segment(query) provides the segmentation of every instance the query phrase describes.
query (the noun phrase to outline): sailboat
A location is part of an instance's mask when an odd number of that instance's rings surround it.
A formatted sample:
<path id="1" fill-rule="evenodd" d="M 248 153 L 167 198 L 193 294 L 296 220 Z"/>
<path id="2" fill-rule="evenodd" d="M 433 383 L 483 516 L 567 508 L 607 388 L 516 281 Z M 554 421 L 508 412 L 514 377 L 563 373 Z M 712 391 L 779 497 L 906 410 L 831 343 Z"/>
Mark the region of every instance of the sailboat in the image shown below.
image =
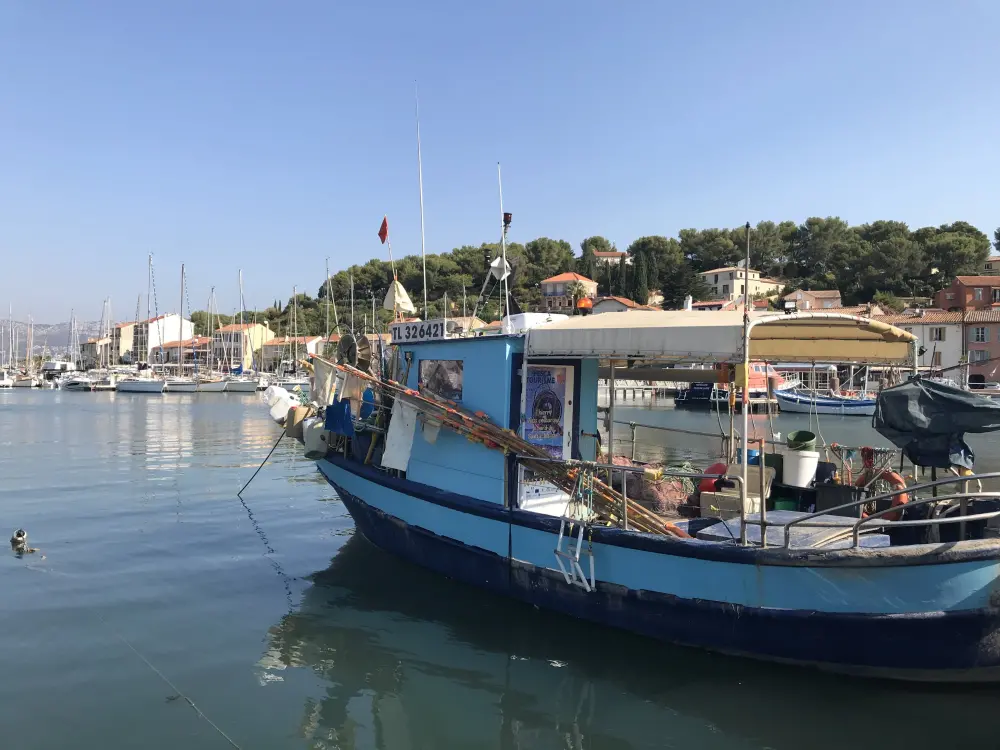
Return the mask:
<path id="1" fill-rule="evenodd" d="M 25 373 L 14 378 L 13 387 L 22 387 L 31 388 L 40 386 L 40 380 L 35 372 L 33 354 L 34 343 L 33 338 L 33 322 L 29 316 L 29 322 L 26 345 L 25 358 Z"/>
<path id="2" fill-rule="evenodd" d="M 155 293 L 152 263 L 152 255 L 149 253 L 147 267 L 147 314 L 141 330 L 138 319 L 133 334 L 135 355 L 132 359 L 139 368 L 138 375 L 118 380 L 116 387 L 117 392 L 159 394 L 163 392 L 165 386 L 165 382 L 162 377 L 157 377 L 150 368 L 149 357 L 150 350 L 149 343 L 149 334 L 152 323 L 151 312 L 149 304 L 151 291 Z M 144 336 L 138 339 L 140 331 L 144 331 Z M 157 339 L 162 345 L 162 333 Z M 156 317 L 158 328 L 160 318 L 157 313 Z M 146 368 L 141 367 L 145 362 Z M 138 310 L 135 317 L 138 318 Z"/>
<path id="3" fill-rule="evenodd" d="M 182 263 L 181 274 L 181 303 L 178 324 L 178 339 L 177 343 L 178 365 L 178 376 L 166 378 L 165 391 L 169 393 L 186 393 L 219 392 L 225 391 L 226 385 L 225 379 L 200 376 L 197 371 L 197 361 L 195 361 L 195 373 L 193 377 L 183 376 L 183 365 L 184 355 L 183 346 L 184 336 L 183 332 L 185 287 L 186 279 L 184 265 Z"/>
<path id="4" fill-rule="evenodd" d="M 252 338 L 246 334 L 246 311 L 243 290 L 243 280 L 241 269 L 239 275 L 240 301 L 240 329 L 233 332 L 232 336 L 240 338 L 240 361 L 237 368 L 232 368 L 232 361 L 235 357 L 236 346 L 235 339 L 231 346 L 230 369 L 230 374 L 227 379 L 226 392 L 241 393 L 254 393 L 267 387 L 268 381 L 257 372 L 256 354 L 253 348 L 254 343 Z M 243 372 L 246 356 L 244 350 L 245 345 L 250 347 L 251 360 L 254 366 L 254 372 L 247 374 Z"/>

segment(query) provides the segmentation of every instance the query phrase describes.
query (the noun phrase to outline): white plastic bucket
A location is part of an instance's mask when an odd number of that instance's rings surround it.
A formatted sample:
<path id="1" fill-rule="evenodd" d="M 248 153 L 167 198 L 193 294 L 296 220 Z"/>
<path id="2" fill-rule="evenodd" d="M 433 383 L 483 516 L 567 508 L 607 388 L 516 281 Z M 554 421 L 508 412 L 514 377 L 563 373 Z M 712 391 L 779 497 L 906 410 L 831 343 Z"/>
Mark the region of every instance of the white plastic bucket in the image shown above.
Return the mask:
<path id="1" fill-rule="evenodd" d="M 802 488 L 808 487 L 815 477 L 819 460 L 819 451 L 788 451 L 784 454 L 783 465 L 783 478 L 784 484 Z"/>

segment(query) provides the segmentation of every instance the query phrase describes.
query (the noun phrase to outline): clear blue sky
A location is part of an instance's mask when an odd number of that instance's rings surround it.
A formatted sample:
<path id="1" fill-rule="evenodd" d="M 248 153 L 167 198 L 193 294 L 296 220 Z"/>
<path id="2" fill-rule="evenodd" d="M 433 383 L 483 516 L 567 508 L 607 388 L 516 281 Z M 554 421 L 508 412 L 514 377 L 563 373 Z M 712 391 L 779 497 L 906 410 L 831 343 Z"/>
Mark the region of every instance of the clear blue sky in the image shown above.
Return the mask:
<path id="1" fill-rule="evenodd" d="M 98 318 L 104 296 L 112 295 L 116 318 L 129 319 L 146 284 L 146 253 L 154 252 L 160 308 L 177 309 L 180 262 L 187 263 L 191 304 L 202 308 L 214 284 L 224 313 L 238 305 L 237 269 L 243 268 L 248 307 L 290 296 L 293 283 L 315 294 L 329 256 L 332 271 L 385 254 L 375 233 L 387 212 L 396 255 L 420 252 L 412 85 L 420 83 L 427 251 L 498 240 L 496 162 L 503 162 L 505 207 L 515 214 L 511 238 L 522 242 L 543 235 L 578 243 L 590 234 L 603 234 L 623 248 L 641 234 L 675 234 L 679 229 L 838 214 L 853 223 L 889 217 L 918 226 L 964 218 L 990 233 L 1000 222 L 997 179 L 1000 174 L 1000 2 L 866 2 L 417 2 L 356 3 L 254 0 L 1 0 L 0 13 L 0 308 L 11 302 L 19 319 L 65 320 L 73 306 L 83 318 Z"/>

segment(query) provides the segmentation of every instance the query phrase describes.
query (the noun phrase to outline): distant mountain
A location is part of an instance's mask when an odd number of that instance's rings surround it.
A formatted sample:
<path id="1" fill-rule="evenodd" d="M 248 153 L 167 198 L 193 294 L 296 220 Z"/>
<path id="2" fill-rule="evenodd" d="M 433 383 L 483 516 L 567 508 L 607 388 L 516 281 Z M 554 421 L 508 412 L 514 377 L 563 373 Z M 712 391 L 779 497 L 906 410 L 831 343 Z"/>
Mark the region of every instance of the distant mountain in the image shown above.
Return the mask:
<path id="1" fill-rule="evenodd" d="M 41 355 L 43 351 L 53 356 L 68 354 L 70 347 L 71 322 L 48 324 L 35 322 L 33 326 L 34 332 L 34 355 Z M 24 358 L 27 339 L 28 323 L 14 320 L 13 325 L 16 342 L 16 355 L 20 358 Z M 96 337 L 100 331 L 100 321 L 77 321 L 80 344 L 85 343 L 89 338 Z M 9 343 L 9 321 L 0 319 L 0 352 L 4 353 L 0 360 L 5 360 Z"/>

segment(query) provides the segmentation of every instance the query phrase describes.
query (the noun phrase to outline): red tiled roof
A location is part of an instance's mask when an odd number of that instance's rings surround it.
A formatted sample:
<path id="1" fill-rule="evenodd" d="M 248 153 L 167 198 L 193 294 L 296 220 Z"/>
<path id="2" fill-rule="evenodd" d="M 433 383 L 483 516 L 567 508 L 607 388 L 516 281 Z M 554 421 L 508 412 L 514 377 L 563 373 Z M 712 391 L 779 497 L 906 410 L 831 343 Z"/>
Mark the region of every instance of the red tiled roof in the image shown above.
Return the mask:
<path id="1" fill-rule="evenodd" d="M 484 326 L 485 329 L 492 329 L 501 327 L 501 321 L 493 321 L 489 323 Z"/>
<path id="2" fill-rule="evenodd" d="M 970 310 L 965 313 L 965 323 L 1000 323 L 1000 310 Z M 960 316 L 962 313 L 955 313 Z"/>
<path id="3" fill-rule="evenodd" d="M 769 305 L 769 301 L 766 299 L 761 299 L 753 301 L 753 308 L 759 310 L 763 309 L 764 310 L 768 309 Z"/>
<path id="4" fill-rule="evenodd" d="M 253 323 L 245 323 L 237 324 L 233 323 L 221 327 L 215 330 L 222 332 L 237 331 L 250 329 L 259 324 Z"/>
<path id="5" fill-rule="evenodd" d="M 979 275 L 973 276 L 956 276 L 956 280 L 962 284 L 968 286 L 974 286 L 978 285 L 987 286 L 1000 286 L 1000 276 Z"/>
<path id="6" fill-rule="evenodd" d="M 620 303 L 631 309 L 646 310 L 658 309 L 648 305 L 641 305 L 634 301 L 628 298 L 613 295 L 598 298 L 595 302 L 596 304 L 606 300 L 612 300 Z"/>
<path id="7" fill-rule="evenodd" d="M 567 272 L 543 280 L 541 283 L 549 283 L 562 282 L 579 281 L 591 283 L 597 283 L 592 280 L 584 276 L 574 272 Z"/>
<path id="8" fill-rule="evenodd" d="M 196 347 L 205 346 L 211 344 L 213 338 L 197 336 L 188 340 L 165 342 L 158 347 L 164 349 L 177 348 Z"/>
<path id="9" fill-rule="evenodd" d="M 950 312 L 934 310 L 926 310 L 923 315 L 909 314 L 875 315 L 873 319 L 893 325 L 900 326 L 940 323 L 959 323 L 963 320 L 960 312 Z"/>
<path id="10" fill-rule="evenodd" d="M 340 334 L 332 333 L 327 340 L 328 343 L 338 343 L 341 337 Z"/>
<path id="11" fill-rule="evenodd" d="M 607 258 L 622 257 L 627 255 L 627 253 L 623 251 L 594 251 L 594 256 L 598 258 Z"/>
<path id="12" fill-rule="evenodd" d="M 692 308 L 702 308 L 706 307 L 719 306 L 720 308 L 728 303 L 726 300 L 717 300 L 715 301 L 704 301 L 696 302 L 692 303 Z"/>

